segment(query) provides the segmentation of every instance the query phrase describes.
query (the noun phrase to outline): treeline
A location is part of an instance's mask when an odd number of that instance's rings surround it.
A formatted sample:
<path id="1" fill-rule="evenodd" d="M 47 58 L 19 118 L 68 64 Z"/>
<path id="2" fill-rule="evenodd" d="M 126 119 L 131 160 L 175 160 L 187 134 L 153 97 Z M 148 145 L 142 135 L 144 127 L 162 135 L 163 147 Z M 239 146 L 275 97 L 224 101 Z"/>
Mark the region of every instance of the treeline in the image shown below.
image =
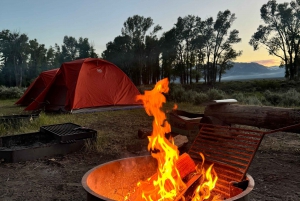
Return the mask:
<path id="1" fill-rule="evenodd" d="M 228 10 L 218 12 L 216 18 L 210 17 L 202 20 L 199 16 L 190 15 L 183 17 L 179 17 L 171 29 L 161 33 L 162 27 L 154 23 L 152 18 L 135 15 L 125 21 L 121 30 L 121 34 L 106 44 L 106 49 L 102 52 L 101 57 L 117 65 L 129 76 L 136 85 L 156 83 L 159 79 L 167 77 L 171 80 L 179 78 L 182 84 L 197 82 L 202 79 L 208 84 L 214 84 L 222 79 L 222 75 L 233 66 L 233 62 L 243 51 L 233 49 L 233 45 L 240 42 L 239 31 L 231 28 L 236 19 L 235 14 Z M 70 36 L 65 36 L 61 46 L 57 45 L 48 49 L 42 44 L 38 43 L 36 39 L 30 41 L 27 35 L 3 30 L 0 34 L 0 55 L 1 59 L 0 84 L 8 86 L 25 86 L 43 70 L 60 67 L 61 63 L 79 58 L 94 57 L 98 56 L 87 38 L 81 37 L 77 40 Z M 267 49 L 270 54 L 279 57 L 282 61 L 281 66 L 285 68 L 286 78 L 290 80 L 298 80 L 300 76 L 300 0 L 294 0 L 284 3 L 278 3 L 274 0 L 270 0 L 259 9 L 264 24 L 258 26 L 249 43 L 256 50 L 262 46 Z"/>
<path id="2" fill-rule="evenodd" d="M 0 56 L 1 60 L 0 73 L 0 85 L 9 86 L 9 87 L 14 86 L 28 86 L 32 81 L 35 78 L 43 71 L 56 68 L 59 68 L 62 63 L 81 58 L 94 57 L 98 57 L 93 46 L 87 38 L 80 37 L 78 40 L 71 36 L 64 36 L 62 45 L 55 44 L 54 47 L 51 46 L 47 49 L 44 44 L 41 44 L 35 39 L 30 40 L 26 34 L 17 32 L 12 32 L 9 30 L 2 30 L 0 33 Z"/>
<path id="3" fill-rule="evenodd" d="M 238 35 L 239 31 L 235 29 L 231 29 L 233 23 L 236 18 L 234 13 L 226 10 L 218 12 L 216 19 L 210 17 L 204 20 L 197 16 L 190 15 L 178 18 L 174 26 L 159 38 L 157 33 L 162 29 L 159 25 L 154 25 L 153 19 L 135 15 L 127 19 L 124 23 L 121 34 L 112 41 L 107 44 L 106 50 L 102 53 L 102 57 L 115 63 L 125 71 L 137 85 L 154 83 L 159 79 L 166 76 L 170 79 L 180 78 L 181 84 L 187 84 L 193 81 L 198 82 L 202 77 L 207 84 L 214 84 L 218 81 L 220 82 L 223 74 L 232 67 L 234 60 L 243 53 L 241 51 L 233 49 L 233 45 L 241 41 Z M 260 47 L 266 48 L 269 54 L 280 58 L 281 62 L 280 66 L 285 68 L 285 77 L 289 80 L 299 80 L 300 76 L 300 0 L 293 0 L 289 2 L 277 3 L 276 0 L 270 0 L 265 4 L 263 4 L 260 10 L 260 14 L 263 24 L 259 25 L 256 32 L 255 31 L 248 43 L 256 50 Z M 246 24 L 248 19 L 244 19 Z"/>
<path id="4" fill-rule="evenodd" d="M 129 75 L 136 85 L 145 84 L 151 84 L 164 77 L 171 79 L 180 78 L 180 82 L 184 84 L 190 83 L 194 80 L 196 83 L 202 78 L 208 83 L 213 83 L 221 79 L 223 73 L 228 69 L 232 67 L 232 61 L 241 55 L 241 51 L 234 50 L 232 46 L 242 40 L 238 37 L 239 31 L 235 29 L 231 30 L 232 24 L 237 17 L 228 10 L 218 12 L 216 19 L 212 17 L 202 20 L 199 16 L 189 15 L 185 17 L 179 17 L 175 25 L 169 30 L 163 33 L 159 39 L 157 34 L 163 27 L 156 25 L 150 17 L 146 18 L 136 15 L 127 19 L 124 23 L 121 34 L 106 45 L 106 49 L 102 54 L 103 58 L 113 62 Z"/>
<path id="5" fill-rule="evenodd" d="M 232 45 L 241 41 L 236 30 L 230 30 L 232 24 L 237 17 L 228 10 L 219 12 L 215 20 L 211 17 L 204 20 L 197 16 L 189 15 L 185 17 L 179 17 L 176 23 L 172 29 L 163 33 L 159 39 L 158 32 L 162 30 L 162 26 L 154 25 L 153 19 L 136 15 L 130 17 L 124 22 L 124 26 L 121 31 L 121 35 L 116 37 L 112 42 L 107 43 L 106 49 L 101 56 L 105 59 L 115 64 L 123 70 L 132 80 L 137 85 L 155 83 L 164 76 L 170 79 L 180 78 L 181 83 L 191 83 L 193 79 L 197 82 L 203 77 L 207 83 L 212 83 L 221 78 L 223 73 L 232 66 L 231 61 L 242 53 L 233 49 Z M 30 40 L 27 35 L 7 30 L 3 30 L 0 34 L 0 52 L 1 60 L 0 85 L 11 86 L 27 86 L 42 71 L 59 67 L 64 62 L 80 58 L 93 57 L 97 57 L 95 50 L 86 37 L 77 40 L 73 37 L 65 35 L 62 46 L 56 45 L 47 49 L 44 44 L 40 44 L 36 39 Z"/>

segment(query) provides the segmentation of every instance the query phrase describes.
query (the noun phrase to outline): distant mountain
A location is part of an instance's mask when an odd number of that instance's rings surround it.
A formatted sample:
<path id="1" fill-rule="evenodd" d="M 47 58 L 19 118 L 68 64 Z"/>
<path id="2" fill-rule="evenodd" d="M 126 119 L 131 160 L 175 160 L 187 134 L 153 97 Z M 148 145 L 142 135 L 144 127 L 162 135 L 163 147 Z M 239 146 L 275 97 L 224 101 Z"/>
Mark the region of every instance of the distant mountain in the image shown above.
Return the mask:
<path id="1" fill-rule="evenodd" d="M 280 68 L 277 66 L 271 67 L 267 67 L 257 63 L 242 63 L 236 62 L 233 67 L 229 70 L 223 75 L 222 80 L 230 80 L 247 79 L 251 79 L 272 78 L 283 78 L 285 74 L 285 72 L 284 68 Z"/>
<path id="2" fill-rule="evenodd" d="M 224 74 L 222 76 L 221 80 L 227 81 L 232 80 L 254 79 L 258 79 L 279 78 L 284 78 L 285 73 L 285 69 L 283 68 L 279 68 L 278 66 L 268 67 L 262 65 L 257 63 L 242 63 L 236 62 L 233 67 Z M 177 78 L 171 82 L 179 83 L 181 83 L 180 82 L 179 78 Z M 204 81 L 202 78 L 200 81 Z"/>

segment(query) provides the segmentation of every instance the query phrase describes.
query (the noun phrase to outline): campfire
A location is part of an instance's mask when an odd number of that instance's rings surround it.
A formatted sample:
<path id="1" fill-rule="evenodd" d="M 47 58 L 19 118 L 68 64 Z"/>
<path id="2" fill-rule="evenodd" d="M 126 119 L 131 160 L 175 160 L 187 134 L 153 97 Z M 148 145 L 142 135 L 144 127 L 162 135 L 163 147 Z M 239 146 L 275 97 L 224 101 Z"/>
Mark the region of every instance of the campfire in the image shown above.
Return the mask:
<path id="1" fill-rule="evenodd" d="M 152 156 L 148 156 L 122 159 L 101 165 L 93 169 L 86 173 L 82 180 L 83 185 L 88 193 L 88 200 L 103 200 L 146 201 L 199 201 L 210 200 L 215 201 L 220 200 L 224 200 L 224 193 L 217 193 L 213 191 L 218 181 L 218 173 L 214 168 L 214 163 L 206 163 L 204 154 L 199 151 L 195 161 L 187 152 L 181 155 L 171 136 L 167 139 L 165 134 L 171 132 L 171 127 L 167 120 L 166 115 L 162 110 L 162 106 L 166 101 L 164 94 L 169 92 L 168 79 L 163 79 L 156 84 L 153 90 L 149 91 L 145 91 L 145 95 L 139 95 L 136 99 L 142 101 L 147 114 L 154 117 L 153 124 L 153 131 L 151 136 L 147 136 L 149 140 L 148 149 Z M 232 197 L 241 193 L 250 186 L 250 191 L 254 184 L 248 181 L 253 181 L 250 175 L 247 175 L 247 185 L 243 189 L 232 186 L 229 192 L 225 192 Z"/>
<path id="2" fill-rule="evenodd" d="M 186 200 L 184 193 L 194 182 L 201 181 L 198 186 L 192 194 L 191 200 L 200 201 L 210 198 L 210 192 L 214 187 L 217 180 L 217 175 L 213 170 L 211 165 L 206 172 L 202 163 L 197 168 L 192 159 L 186 154 L 184 154 L 179 158 L 179 152 L 177 147 L 174 143 L 172 138 L 168 139 L 164 135 L 171 132 L 171 125 L 165 120 L 167 119 L 165 114 L 161 109 L 166 100 L 165 96 L 163 94 L 169 91 L 167 79 L 163 79 L 157 83 L 152 91 L 145 91 L 145 95 L 139 95 L 136 100 L 142 100 L 147 114 L 154 117 L 153 124 L 153 130 L 152 135 L 148 137 L 149 141 L 148 148 L 153 158 L 157 160 L 158 165 L 157 172 L 145 181 L 139 181 L 134 192 L 125 197 L 125 200 L 145 200 L 149 201 L 156 200 Z M 189 176 L 192 172 L 193 176 Z M 185 177 L 191 177 L 188 179 Z M 204 159 L 203 154 L 202 157 Z"/>

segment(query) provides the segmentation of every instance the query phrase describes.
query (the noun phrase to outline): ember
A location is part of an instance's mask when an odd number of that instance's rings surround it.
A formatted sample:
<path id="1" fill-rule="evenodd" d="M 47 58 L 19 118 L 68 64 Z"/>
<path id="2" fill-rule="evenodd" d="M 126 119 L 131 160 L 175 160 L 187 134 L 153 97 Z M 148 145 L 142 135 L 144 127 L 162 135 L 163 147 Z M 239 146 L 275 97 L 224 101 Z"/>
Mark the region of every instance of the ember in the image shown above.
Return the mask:
<path id="1" fill-rule="evenodd" d="M 171 130 L 170 124 L 166 120 L 166 114 L 161 110 L 162 106 L 166 101 L 166 99 L 163 93 L 168 93 L 169 90 L 168 85 L 168 79 L 163 79 L 158 82 L 152 91 L 145 91 L 146 94 L 137 96 L 137 100 L 142 100 L 146 111 L 149 116 L 154 116 L 153 125 L 153 130 L 152 135 L 148 137 L 149 140 L 148 149 L 151 153 L 152 157 L 156 159 L 158 163 L 157 172 L 145 181 L 141 181 L 137 183 L 137 186 L 134 192 L 125 197 L 125 200 L 144 200 L 148 201 L 157 200 L 185 200 L 185 191 L 196 181 L 200 181 L 199 185 L 193 193 L 191 200 L 196 201 L 201 201 L 210 198 L 210 191 L 214 188 L 217 178 L 215 171 L 212 168 L 212 164 L 205 172 L 204 165 L 204 157 L 201 153 L 203 163 L 197 169 L 192 159 L 186 154 L 179 156 L 179 152 L 177 146 L 174 144 L 173 139 L 166 139 L 165 134 L 170 132 Z M 192 178 L 185 182 L 187 176 L 192 173 L 196 175 L 193 176 L 199 178 L 194 181 L 193 183 L 189 182 Z"/>

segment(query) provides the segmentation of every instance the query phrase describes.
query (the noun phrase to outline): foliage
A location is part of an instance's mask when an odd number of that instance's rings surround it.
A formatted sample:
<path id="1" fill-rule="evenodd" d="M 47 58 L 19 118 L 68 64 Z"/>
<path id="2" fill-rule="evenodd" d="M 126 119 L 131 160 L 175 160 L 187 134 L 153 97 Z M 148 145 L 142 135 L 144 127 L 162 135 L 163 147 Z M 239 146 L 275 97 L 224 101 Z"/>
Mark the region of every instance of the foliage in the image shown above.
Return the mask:
<path id="1" fill-rule="evenodd" d="M 235 99 L 239 102 L 244 102 L 245 96 L 244 98 L 244 94 L 240 92 L 235 92 L 237 93 L 233 93 L 231 96 L 231 98 Z"/>
<path id="2" fill-rule="evenodd" d="M 267 101 L 272 105 L 279 105 L 281 101 L 282 97 L 282 95 L 278 93 L 274 93 L 268 90 L 267 89 L 264 93 L 264 96 Z"/>
<path id="3" fill-rule="evenodd" d="M 124 23 L 121 31 L 122 35 L 115 38 L 113 42 L 109 42 L 106 46 L 106 50 L 102 54 L 103 58 L 112 62 L 119 66 L 132 80 L 136 85 L 147 84 L 152 84 L 159 80 L 160 76 L 159 63 L 159 41 L 156 35 L 156 33 L 162 29 L 159 25 L 154 25 L 153 19 L 149 17 L 146 18 L 138 15 L 134 15 L 133 17 L 129 17 Z M 152 31 L 150 29 L 153 27 Z"/>
<path id="4" fill-rule="evenodd" d="M 209 101 L 220 99 L 224 99 L 226 96 L 226 95 L 223 91 L 216 89 L 210 89 L 206 92 L 205 93 L 196 91 L 191 89 L 187 90 L 180 84 L 174 84 L 170 85 L 170 90 L 168 95 L 168 99 L 169 101 L 180 102 L 184 102 L 193 103 L 198 105 Z"/>
<path id="5" fill-rule="evenodd" d="M 269 54 L 274 55 L 278 57 L 282 60 L 282 64 L 285 68 L 286 78 L 291 79 L 298 79 L 300 75 L 298 68 L 299 64 L 299 53 L 300 43 L 299 39 L 300 35 L 300 30 L 299 26 L 300 22 L 300 0 L 276 4 L 276 0 L 270 0 L 260 8 L 260 14 L 262 21 L 263 19 L 264 25 L 259 25 L 259 26 L 249 42 L 249 43 L 256 51 L 262 45 L 268 50 Z"/>
<path id="6" fill-rule="evenodd" d="M 188 99 L 184 97 L 185 95 L 185 90 L 182 86 L 181 84 L 172 84 L 174 85 L 170 85 L 169 94 L 168 93 L 169 100 L 171 100 L 175 102 L 185 102 L 184 100 Z"/>
<path id="7" fill-rule="evenodd" d="M 224 99 L 226 97 L 225 93 L 221 90 L 220 90 L 213 88 L 214 89 L 210 89 L 207 91 L 207 95 L 209 100 L 217 100 Z"/>
<path id="8" fill-rule="evenodd" d="M 14 87 L 10 87 L 0 86 L 0 99 L 11 99 L 20 98 L 23 94 L 25 90 L 25 88 Z"/>
<path id="9" fill-rule="evenodd" d="M 190 15 L 183 17 L 178 17 L 177 21 L 171 29 L 162 34 L 162 36 L 159 40 L 156 33 L 163 28 L 158 25 L 154 26 L 153 21 L 150 17 L 146 18 L 142 16 L 136 15 L 127 19 L 121 31 L 122 35 L 117 37 L 111 42 L 107 43 L 106 50 L 102 53 L 102 57 L 118 65 L 133 81 L 136 85 L 145 84 L 154 84 L 162 77 L 168 77 L 170 80 L 179 77 L 182 84 L 191 84 L 194 78 L 198 83 L 200 78 L 204 77 L 207 83 L 214 83 L 219 75 L 219 82 L 223 73 L 232 67 L 231 61 L 241 55 L 241 51 L 235 51 L 232 47 L 232 45 L 241 41 L 236 30 L 229 30 L 232 24 L 235 19 L 235 15 L 228 10 L 223 12 L 219 12 L 215 21 L 211 17 L 203 21 L 198 16 Z M 149 29 L 153 26 L 153 31 Z"/>
<path id="10" fill-rule="evenodd" d="M 281 106 L 286 106 L 291 107 L 300 106 L 300 93 L 294 89 L 290 89 L 284 94 L 282 94 L 282 99 L 280 103 L 278 104 Z"/>
<path id="11" fill-rule="evenodd" d="M 196 93 L 195 99 L 194 102 L 195 105 L 199 105 L 209 101 L 208 95 L 205 93 L 199 92 L 201 93 Z"/>
<path id="12" fill-rule="evenodd" d="M 17 32 L 12 32 L 9 30 L 2 30 L 0 34 L 0 85 L 11 86 L 19 86 L 17 87 L 27 86 L 43 71 L 59 67 L 64 62 L 81 58 L 94 57 L 98 57 L 92 45 L 90 44 L 87 38 L 80 37 L 78 41 L 73 37 L 69 36 L 65 36 L 63 40 L 63 44 L 60 48 L 56 43 L 54 47 L 51 46 L 47 49 L 44 44 L 40 44 L 36 39 L 30 40 L 26 34 Z"/>
<path id="13" fill-rule="evenodd" d="M 251 105 L 257 105 L 262 106 L 262 104 L 260 100 L 255 96 L 248 96 L 250 97 L 246 97 L 243 101 L 244 104 Z"/>
<path id="14" fill-rule="evenodd" d="M 190 85 L 170 84 L 170 91 L 167 97 L 169 101 L 182 102 L 187 102 L 199 105 L 212 100 L 224 99 L 231 98 L 236 99 L 239 103 L 243 104 L 258 105 L 275 106 L 282 107 L 300 107 L 300 90 L 299 83 L 296 81 L 270 80 L 249 80 L 247 81 L 236 81 L 224 82 L 220 83 L 213 88 L 207 88 L 207 85 L 203 84 L 194 85 Z"/>

